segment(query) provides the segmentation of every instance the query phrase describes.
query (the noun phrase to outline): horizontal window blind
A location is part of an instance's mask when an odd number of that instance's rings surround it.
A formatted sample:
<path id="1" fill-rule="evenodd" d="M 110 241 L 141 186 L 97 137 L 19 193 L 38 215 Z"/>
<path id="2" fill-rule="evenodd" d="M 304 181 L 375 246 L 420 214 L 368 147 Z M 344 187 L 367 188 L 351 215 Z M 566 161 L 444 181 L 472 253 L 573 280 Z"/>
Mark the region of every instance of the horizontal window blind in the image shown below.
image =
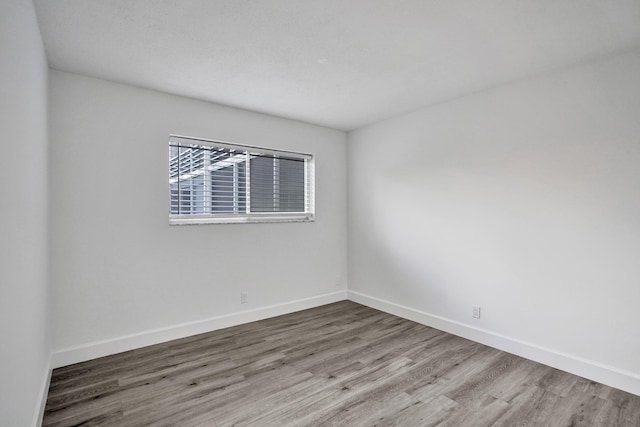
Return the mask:
<path id="1" fill-rule="evenodd" d="M 313 159 L 312 155 L 214 141 L 172 136 L 169 143 L 170 221 L 178 223 L 273 221 L 313 220 Z"/>

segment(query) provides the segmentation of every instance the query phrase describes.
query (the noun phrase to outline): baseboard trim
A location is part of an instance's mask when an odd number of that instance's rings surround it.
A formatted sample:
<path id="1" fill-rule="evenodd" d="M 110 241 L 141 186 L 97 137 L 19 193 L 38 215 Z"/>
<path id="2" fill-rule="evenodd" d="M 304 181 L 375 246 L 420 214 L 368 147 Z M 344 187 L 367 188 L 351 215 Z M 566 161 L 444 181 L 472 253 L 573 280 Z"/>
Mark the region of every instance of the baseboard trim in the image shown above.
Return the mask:
<path id="1" fill-rule="evenodd" d="M 555 350 L 459 322 L 354 291 L 348 291 L 348 299 L 361 304 L 459 336 L 550 366 L 570 373 L 626 391 L 640 396 L 640 375 L 597 362 Z"/>
<path id="2" fill-rule="evenodd" d="M 43 376 L 43 382 L 40 389 L 39 396 L 39 400 L 35 409 L 34 414 L 34 418 L 32 422 L 32 427 L 38 427 L 42 425 L 43 418 L 46 404 L 52 372 L 51 356 L 47 363 L 45 374 Z"/>
<path id="3" fill-rule="evenodd" d="M 559 351 L 449 319 L 358 292 L 345 290 L 293 301 L 215 317 L 199 321 L 163 328 L 59 350 L 52 354 L 50 365 L 41 392 L 41 408 L 33 425 L 39 425 L 44 409 L 52 369 L 125 351 L 238 325 L 328 304 L 346 299 L 456 335 L 583 377 L 635 394 L 640 396 L 640 375 L 635 373 Z"/>
<path id="4" fill-rule="evenodd" d="M 214 317 L 199 321 L 191 322 L 173 326 L 91 343 L 84 345 L 59 350 L 52 353 L 52 367 L 56 368 L 130 350 L 203 333 L 286 314 L 319 306 L 347 299 L 347 290 L 335 292 L 274 305 Z"/>

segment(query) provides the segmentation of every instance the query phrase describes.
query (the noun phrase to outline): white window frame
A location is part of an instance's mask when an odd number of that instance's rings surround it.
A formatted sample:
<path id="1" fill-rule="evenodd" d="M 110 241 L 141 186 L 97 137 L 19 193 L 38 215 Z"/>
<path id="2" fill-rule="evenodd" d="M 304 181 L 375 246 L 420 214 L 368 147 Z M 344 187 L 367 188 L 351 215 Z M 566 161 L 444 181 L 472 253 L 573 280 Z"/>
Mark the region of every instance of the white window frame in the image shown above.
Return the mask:
<path id="1" fill-rule="evenodd" d="M 205 139 L 171 134 L 169 140 L 169 145 L 177 143 L 187 145 L 195 145 L 226 148 L 241 151 L 250 159 L 251 154 L 274 156 L 286 158 L 304 160 L 304 212 L 250 212 L 250 170 L 248 166 L 246 173 L 247 189 L 246 193 L 247 205 L 246 211 L 240 211 L 234 208 L 234 213 L 202 214 L 171 214 L 171 177 L 169 177 L 169 225 L 205 224 L 256 223 L 287 222 L 311 222 L 315 220 L 315 160 L 312 154 L 273 149 L 229 142 Z M 168 171 L 172 167 L 170 157 Z M 251 163 L 247 161 L 247 166 Z"/>

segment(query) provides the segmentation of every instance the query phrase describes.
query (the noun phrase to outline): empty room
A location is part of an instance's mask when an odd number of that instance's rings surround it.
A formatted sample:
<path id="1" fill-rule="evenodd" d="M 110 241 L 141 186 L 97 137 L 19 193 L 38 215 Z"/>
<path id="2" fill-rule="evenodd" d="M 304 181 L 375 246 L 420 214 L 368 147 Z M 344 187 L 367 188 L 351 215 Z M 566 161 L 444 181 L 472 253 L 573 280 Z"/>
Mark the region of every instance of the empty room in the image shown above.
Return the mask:
<path id="1" fill-rule="evenodd" d="M 0 219 L 0 426 L 574 426 L 640 426 L 640 0 L 1 0 L 0 5 L 0 129 L 2 133 Z"/>

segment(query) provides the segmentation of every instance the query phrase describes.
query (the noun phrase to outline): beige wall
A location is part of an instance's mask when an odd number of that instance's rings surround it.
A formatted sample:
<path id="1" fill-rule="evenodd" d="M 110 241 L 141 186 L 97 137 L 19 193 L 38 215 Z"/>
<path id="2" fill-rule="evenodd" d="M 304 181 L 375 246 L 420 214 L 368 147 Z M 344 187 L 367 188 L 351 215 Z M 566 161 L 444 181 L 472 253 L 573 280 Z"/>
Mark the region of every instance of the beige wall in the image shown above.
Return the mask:
<path id="1" fill-rule="evenodd" d="M 586 376 L 640 393 L 640 309 L 640 196 L 640 51 L 471 95 L 357 130 L 349 135 L 349 197 L 350 267 L 349 290 L 377 299 L 383 305 L 408 308 L 435 325 Z M 472 319 L 472 305 L 482 306 L 482 319 Z"/>
<path id="2" fill-rule="evenodd" d="M 0 160 L 0 334 L 2 341 L 0 354 L 0 426 L 27 426 L 36 424 L 48 377 L 50 345 L 49 338 L 47 233 L 47 65 L 32 2 L 28 0 L 5 0 L 0 5 L 0 109 L 0 129 L 2 133 Z"/>
<path id="3" fill-rule="evenodd" d="M 133 347 L 145 344 L 144 336 L 156 330 L 200 322 L 248 310 L 257 310 L 346 290 L 346 133 L 339 131 L 57 71 L 50 72 L 51 140 L 52 277 L 55 288 L 53 302 L 56 331 L 53 342 L 55 353 L 138 335 L 142 339 L 128 341 Z M 315 154 L 316 171 L 316 221 L 309 223 L 223 224 L 168 226 L 168 139 L 170 133 Z M 240 292 L 248 292 L 249 304 L 240 304 Z"/>

